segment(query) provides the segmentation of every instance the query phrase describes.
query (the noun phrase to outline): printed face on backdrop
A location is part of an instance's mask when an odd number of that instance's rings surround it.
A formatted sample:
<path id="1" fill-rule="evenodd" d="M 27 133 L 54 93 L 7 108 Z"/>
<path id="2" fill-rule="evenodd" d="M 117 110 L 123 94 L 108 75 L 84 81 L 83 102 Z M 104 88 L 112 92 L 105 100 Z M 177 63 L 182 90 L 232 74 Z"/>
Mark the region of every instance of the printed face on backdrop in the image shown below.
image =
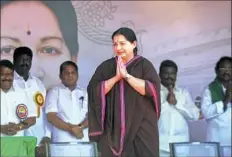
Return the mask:
<path id="1" fill-rule="evenodd" d="M 59 74 L 59 68 L 60 64 L 67 60 L 72 60 L 76 63 L 76 56 L 71 56 L 68 48 L 64 41 L 56 15 L 45 5 L 38 1 L 20 1 L 18 2 L 12 2 L 6 5 L 1 8 L 1 59 L 6 59 L 13 60 L 13 55 L 14 49 L 20 46 L 26 46 L 32 49 L 33 55 L 31 73 L 36 76 L 40 78 L 45 85 L 47 89 L 52 87 L 60 83 Z M 30 34 L 26 33 L 30 30 Z"/>

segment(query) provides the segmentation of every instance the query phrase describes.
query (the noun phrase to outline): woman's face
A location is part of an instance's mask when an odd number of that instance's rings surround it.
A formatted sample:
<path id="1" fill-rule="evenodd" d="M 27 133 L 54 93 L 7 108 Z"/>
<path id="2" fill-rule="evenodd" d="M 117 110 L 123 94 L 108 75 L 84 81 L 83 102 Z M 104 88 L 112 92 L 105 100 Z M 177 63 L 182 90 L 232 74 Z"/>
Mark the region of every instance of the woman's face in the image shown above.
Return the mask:
<path id="1" fill-rule="evenodd" d="M 17 2 L 13 2 L 1 8 L 1 59 L 8 59 L 12 61 L 14 49 L 20 46 L 26 46 L 32 49 L 33 53 L 33 57 L 32 64 L 31 73 L 41 79 L 45 85 L 47 89 L 51 87 L 60 83 L 59 74 L 59 70 L 60 64 L 67 60 L 71 59 L 71 55 L 65 43 L 55 15 L 52 11 L 43 4 L 37 1 L 21 1 Z M 73 57 L 72 60 L 76 63 L 76 57 Z M 30 31 L 30 34 L 27 34 L 27 31 Z"/>
<path id="2" fill-rule="evenodd" d="M 113 49 L 116 56 L 121 56 L 121 57 L 126 59 L 129 58 L 133 57 L 134 53 L 134 51 L 133 53 L 135 46 L 136 48 L 136 41 L 135 41 L 132 43 L 126 39 L 123 35 L 115 35 L 113 38 Z"/>

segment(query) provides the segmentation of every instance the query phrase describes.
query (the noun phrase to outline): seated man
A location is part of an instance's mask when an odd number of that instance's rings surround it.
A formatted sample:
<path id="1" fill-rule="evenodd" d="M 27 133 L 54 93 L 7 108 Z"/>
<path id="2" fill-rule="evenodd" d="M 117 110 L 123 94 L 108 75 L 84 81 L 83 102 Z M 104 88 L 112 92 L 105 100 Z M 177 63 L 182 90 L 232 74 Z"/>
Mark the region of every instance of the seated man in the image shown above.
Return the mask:
<path id="1" fill-rule="evenodd" d="M 65 61 L 67 62 L 62 63 L 60 67 L 60 78 L 63 83 L 55 87 L 49 91 L 46 99 L 45 108 L 47 116 L 47 120 L 51 123 L 52 127 L 52 142 L 72 142 L 85 141 L 89 141 L 88 136 L 88 130 L 86 129 L 88 126 L 87 112 L 88 108 L 87 102 L 88 98 L 87 97 L 87 93 L 82 90 L 77 86 L 78 74 L 78 68 L 75 63 L 70 61 Z"/>
<path id="2" fill-rule="evenodd" d="M 161 89 L 161 114 L 158 125 L 159 129 L 160 152 L 161 157 L 170 157 L 169 143 L 178 142 L 189 142 L 189 134 L 188 125 L 186 120 L 198 120 L 201 116 L 199 109 L 195 105 L 188 91 L 179 87 L 175 85 L 178 69 L 177 64 L 170 60 L 166 60 L 161 63 L 160 69 Z"/>
<path id="3" fill-rule="evenodd" d="M 204 90 L 202 98 L 202 104 L 201 106 L 202 112 L 208 124 L 207 131 L 207 137 L 206 141 L 219 142 L 220 142 L 220 145 L 230 145 L 231 147 L 231 113 L 232 91 L 232 78 L 231 80 L 232 74 L 232 58 L 230 57 L 222 57 L 217 63 L 215 68 L 216 76 L 215 80 L 209 84 L 207 88 Z"/>
<path id="4" fill-rule="evenodd" d="M 1 60 L 0 63 L 0 77 L 1 99 L 1 137 L 8 136 L 24 136 L 24 130 L 29 128 L 36 123 L 36 109 L 32 107 L 31 102 L 27 99 L 26 94 L 24 91 L 18 88 L 13 87 L 14 71 L 13 64 L 8 60 Z"/>

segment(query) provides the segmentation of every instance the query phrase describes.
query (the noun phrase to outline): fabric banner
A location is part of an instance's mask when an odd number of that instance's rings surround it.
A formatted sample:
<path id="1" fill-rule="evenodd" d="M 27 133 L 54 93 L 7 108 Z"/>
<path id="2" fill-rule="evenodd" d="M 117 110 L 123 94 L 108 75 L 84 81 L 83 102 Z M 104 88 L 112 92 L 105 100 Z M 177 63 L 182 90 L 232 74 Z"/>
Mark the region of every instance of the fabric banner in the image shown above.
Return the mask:
<path id="1" fill-rule="evenodd" d="M 35 149 L 37 141 L 38 140 L 34 137 L 1 137 L 1 157 L 14 157 L 18 156 L 25 157 L 35 157 Z"/>

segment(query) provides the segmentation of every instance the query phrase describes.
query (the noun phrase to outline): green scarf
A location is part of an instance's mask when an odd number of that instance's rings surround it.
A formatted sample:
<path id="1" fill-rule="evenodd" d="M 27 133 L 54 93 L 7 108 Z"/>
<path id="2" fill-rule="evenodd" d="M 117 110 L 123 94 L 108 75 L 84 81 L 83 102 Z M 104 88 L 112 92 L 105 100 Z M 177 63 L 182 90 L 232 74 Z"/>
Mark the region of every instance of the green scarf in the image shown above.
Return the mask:
<path id="1" fill-rule="evenodd" d="M 222 85 L 216 78 L 214 81 L 209 84 L 209 88 L 211 95 L 212 103 L 219 102 L 217 101 L 222 101 L 224 98 L 224 94 L 223 90 Z"/>

